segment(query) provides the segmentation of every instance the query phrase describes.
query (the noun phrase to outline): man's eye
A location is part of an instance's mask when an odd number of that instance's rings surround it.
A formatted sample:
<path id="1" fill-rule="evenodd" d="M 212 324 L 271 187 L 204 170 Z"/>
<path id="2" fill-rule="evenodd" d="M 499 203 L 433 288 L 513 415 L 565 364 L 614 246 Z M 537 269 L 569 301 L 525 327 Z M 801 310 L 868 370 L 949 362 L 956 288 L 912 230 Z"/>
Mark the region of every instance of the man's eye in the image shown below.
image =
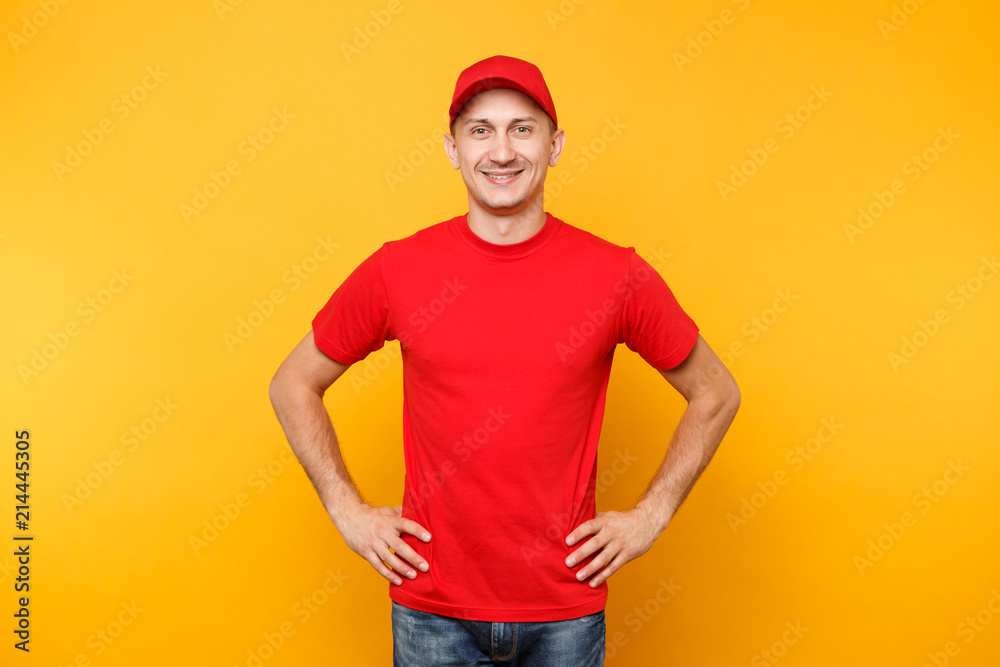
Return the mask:
<path id="1" fill-rule="evenodd" d="M 521 127 L 516 128 L 519 133 L 525 134 L 529 132 L 530 132 L 530 128 L 523 126 L 519 126 Z"/>
<path id="2" fill-rule="evenodd" d="M 485 133 L 486 132 L 485 128 L 474 128 L 472 131 L 473 134 L 481 133 Z"/>

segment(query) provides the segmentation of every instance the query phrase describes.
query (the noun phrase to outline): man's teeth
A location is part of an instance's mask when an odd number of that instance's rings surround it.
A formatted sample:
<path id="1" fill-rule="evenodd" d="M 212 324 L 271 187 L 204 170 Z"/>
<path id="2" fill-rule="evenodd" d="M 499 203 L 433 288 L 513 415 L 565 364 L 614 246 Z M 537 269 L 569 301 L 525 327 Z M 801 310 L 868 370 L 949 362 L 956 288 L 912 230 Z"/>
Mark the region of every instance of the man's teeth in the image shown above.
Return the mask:
<path id="1" fill-rule="evenodd" d="M 509 174 L 503 175 L 496 175 L 485 173 L 486 177 L 496 180 L 504 180 L 512 178 L 517 175 L 520 172 Z"/>

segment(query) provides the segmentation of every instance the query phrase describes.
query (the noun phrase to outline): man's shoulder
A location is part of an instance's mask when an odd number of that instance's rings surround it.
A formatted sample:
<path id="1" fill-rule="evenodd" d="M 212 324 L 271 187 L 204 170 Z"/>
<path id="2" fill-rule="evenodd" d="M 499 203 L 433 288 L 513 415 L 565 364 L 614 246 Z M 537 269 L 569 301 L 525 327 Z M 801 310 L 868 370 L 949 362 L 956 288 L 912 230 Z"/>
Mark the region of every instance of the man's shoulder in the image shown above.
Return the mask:
<path id="1" fill-rule="evenodd" d="M 432 244 L 440 243 L 449 233 L 449 227 L 459 216 L 455 216 L 446 220 L 431 224 L 417 229 L 406 236 L 396 238 L 385 242 L 383 246 L 394 250 L 405 251 L 417 249 Z"/>
<path id="2" fill-rule="evenodd" d="M 562 219 L 557 218 L 561 224 L 560 235 L 565 234 L 564 242 L 594 253 L 604 253 L 615 256 L 623 256 L 633 251 L 634 247 L 620 245 L 602 237 L 595 233 L 569 223 Z"/>

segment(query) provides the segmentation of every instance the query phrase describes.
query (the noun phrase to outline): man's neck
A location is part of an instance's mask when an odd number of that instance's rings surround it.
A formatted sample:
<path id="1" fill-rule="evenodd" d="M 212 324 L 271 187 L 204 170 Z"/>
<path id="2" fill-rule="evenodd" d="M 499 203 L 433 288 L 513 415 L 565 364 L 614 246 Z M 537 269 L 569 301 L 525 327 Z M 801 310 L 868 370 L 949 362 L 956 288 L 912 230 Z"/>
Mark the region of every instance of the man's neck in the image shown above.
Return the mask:
<path id="1" fill-rule="evenodd" d="M 543 209 L 541 201 L 530 201 L 518 210 L 507 213 L 496 213 L 491 210 L 477 206 L 470 199 L 470 209 L 468 215 L 468 224 L 473 233 L 488 242 L 500 245 L 507 245 L 524 241 L 532 237 L 540 231 L 548 217 Z"/>

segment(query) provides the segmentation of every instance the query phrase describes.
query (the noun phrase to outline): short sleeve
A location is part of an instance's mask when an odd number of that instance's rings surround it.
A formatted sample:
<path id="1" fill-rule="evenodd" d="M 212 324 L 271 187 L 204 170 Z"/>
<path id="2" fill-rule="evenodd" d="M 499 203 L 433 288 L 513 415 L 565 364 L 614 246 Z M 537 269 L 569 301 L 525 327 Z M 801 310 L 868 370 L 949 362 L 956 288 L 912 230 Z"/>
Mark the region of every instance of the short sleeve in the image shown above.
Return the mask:
<path id="1" fill-rule="evenodd" d="M 634 248 L 630 248 L 629 278 L 620 323 L 620 340 L 657 370 L 668 370 L 680 364 L 694 347 L 699 330 L 692 318 L 682 309 L 665 281 L 648 262 L 636 253 Z"/>
<path id="2" fill-rule="evenodd" d="M 383 245 L 357 266 L 337 289 L 311 322 L 316 346 L 328 356 L 338 362 L 349 365 L 366 358 L 368 354 L 381 348 L 389 338 L 388 301 L 381 266 L 385 246 Z"/>

